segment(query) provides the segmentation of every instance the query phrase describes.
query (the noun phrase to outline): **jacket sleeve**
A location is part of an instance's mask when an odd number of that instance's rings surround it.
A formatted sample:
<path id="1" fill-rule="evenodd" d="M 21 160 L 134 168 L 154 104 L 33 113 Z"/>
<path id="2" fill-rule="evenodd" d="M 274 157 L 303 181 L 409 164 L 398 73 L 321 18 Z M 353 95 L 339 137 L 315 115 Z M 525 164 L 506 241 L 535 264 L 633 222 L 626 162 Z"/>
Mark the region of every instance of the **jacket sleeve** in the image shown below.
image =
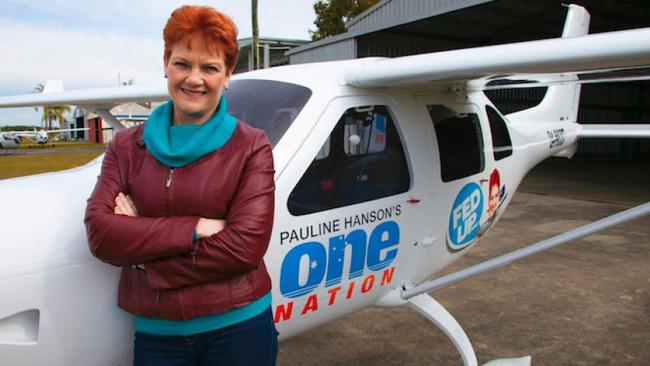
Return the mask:
<path id="1" fill-rule="evenodd" d="M 197 241 L 195 257 L 185 255 L 153 261 L 146 264 L 146 271 L 151 287 L 158 290 L 171 289 L 202 284 L 230 278 L 254 270 L 262 263 L 271 235 L 274 211 L 274 172 L 272 150 L 264 134 L 260 131 L 256 136 L 238 183 L 237 190 L 229 207 L 224 230 L 210 237 L 202 238 Z"/>
<path id="2" fill-rule="evenodd" d="M 89 246 L 92 254 L 101 260 L 116 265 L 127 265 L 143 263 L 157 258 L 173 256 L 190 252 L 192 248 L 192 236 L 199 217 L 132 217 L 114 214 L 115 198 L 119 192 L 125 192 L 126 185 L 120 169 L 117 152 L 121 137 L 119 133 L 111 142 L 104 157 L 101 170 L 93 192 L 88 200 L 84 219 L 86 227 Z"/>

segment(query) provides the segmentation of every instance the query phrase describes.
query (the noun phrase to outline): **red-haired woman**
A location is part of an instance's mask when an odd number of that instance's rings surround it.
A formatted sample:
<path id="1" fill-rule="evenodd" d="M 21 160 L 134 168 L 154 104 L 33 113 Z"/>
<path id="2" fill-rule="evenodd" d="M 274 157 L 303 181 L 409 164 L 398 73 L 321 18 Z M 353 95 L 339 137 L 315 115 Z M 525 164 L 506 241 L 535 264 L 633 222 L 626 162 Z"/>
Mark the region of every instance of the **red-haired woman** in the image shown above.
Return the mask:
<path id="1" fill-rule="evenodd" d="M 88 201 L 85 219 L 91 252 L 102 260 L 122 267 L 118 296 L 118 306 L 135 316 L 134 365 L 274 365 L 277 353 L 277 335 L 271 315 L 271 282 L 263 260 L 271 233 L 274 208 L 274 172 L 271 148 L 263 132 L 238 121 L 227 112 L 227 103 L 221 92 L 228 84 L 237 60 L 236 26 L 230 18 L 209 7 L 183 6 L 173 12 L 164 29 L 164 65 L 170 100 L 156 109 L 145 124 L 118 133 L 109 145 L 95 189 Z"/>

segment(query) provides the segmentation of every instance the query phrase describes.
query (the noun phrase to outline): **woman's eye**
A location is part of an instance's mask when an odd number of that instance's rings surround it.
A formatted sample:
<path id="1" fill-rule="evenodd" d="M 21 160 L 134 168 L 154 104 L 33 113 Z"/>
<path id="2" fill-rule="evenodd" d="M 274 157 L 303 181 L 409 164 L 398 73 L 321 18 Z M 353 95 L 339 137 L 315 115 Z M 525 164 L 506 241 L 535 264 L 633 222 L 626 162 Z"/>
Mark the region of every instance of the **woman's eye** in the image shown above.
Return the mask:
<path id="1" fill-rule="evenodd" d="M 217 67 L 211 66 L 207 67 L 206 70 L 210 73 L 215 74 L 213 73 L 218 73 L 220 71 Z"/>
<path id="2" fill-rule="evenodd" d="M 186 68 L 187 66 L 187 64 L 183 62 L 175 62 L 174 65 L 180 68 Z"/>

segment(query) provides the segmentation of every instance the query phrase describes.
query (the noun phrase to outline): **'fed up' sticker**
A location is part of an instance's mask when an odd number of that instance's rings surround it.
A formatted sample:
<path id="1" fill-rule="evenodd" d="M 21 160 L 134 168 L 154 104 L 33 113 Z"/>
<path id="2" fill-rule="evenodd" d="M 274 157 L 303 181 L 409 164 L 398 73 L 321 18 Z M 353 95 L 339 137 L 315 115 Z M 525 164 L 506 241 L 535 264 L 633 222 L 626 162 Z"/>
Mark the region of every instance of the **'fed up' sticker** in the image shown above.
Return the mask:
<path id="1" fill-rule="evenodd" d="M 480 220 L 483 209 L 483 195 L 480 186 L 475 183 L 467 183 L 458 194 L 453 204 L 449 222 L 449 245 L 452 250 L 459 250 L 470 244 L 477 235 L 480 227 Z"/>

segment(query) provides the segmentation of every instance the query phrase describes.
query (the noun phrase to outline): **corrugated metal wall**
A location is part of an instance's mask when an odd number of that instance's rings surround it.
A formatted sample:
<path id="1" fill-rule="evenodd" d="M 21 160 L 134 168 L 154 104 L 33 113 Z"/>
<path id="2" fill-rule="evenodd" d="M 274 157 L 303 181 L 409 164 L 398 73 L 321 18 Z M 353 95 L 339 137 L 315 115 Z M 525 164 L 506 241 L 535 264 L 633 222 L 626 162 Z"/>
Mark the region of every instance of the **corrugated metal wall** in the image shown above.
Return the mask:
<path id="1" fill-rule="evenodd" d="M 591 84 L 583 86 L 581 96 L 578 118 L 578 122 L 585 124 L 606 124 L 650 122 L 650 82 L 629 83 Z M 594 156 L 605 156 L 632 159 L 650 157 L 650 139 L 642 139 L 588 138 L 579 141 L 577 154 L 584 154 Z M 506 89 L 489 91 L 485 93 L 503 114 L 507 114 L 531 107 L 539 103 L 544 96 L 544 88 L 529 88 L 525 89 Z"/>
<path id="2" fill-rule="evenodd" d="M 645 82 L 626 83 L 591 85 L 583 85 L 578 118 L 579 122 L 589 124 L 636 123 L 642 122 L 650 123 L 650 83 Z M 579 140 L 578 153 L 594 155 L 610 155 L 622 158 L 633 159 L 643 157 L 650 157 L 650 141 L 646 139 L 618 139 L 590 138 Z"/>
<path id="3" fill-rule="evenodd" d="M 351 38 L 342 41 L 315 48 L 309 49 L 305 51 L 289 55 L 289 63 L 294 64 L 329 61 L 352 59 L 357 58 L 356 39 Z"/>
<path id="4" fill-rule="evenodd" d="M 394 57 L 431 52 L 435 52 L 449 49 L 466 47 L 467 45 L 463 43 L 445 40 L 439 40 L 426 37 L 419 37 L 414 35 L 404 34 L 395 34 L 387 32 L 374 33 L 362 36 L 358 39 L 357 46 L 357 51 L 358 57 L 368 57 L 373 56 Z"/>
<path id="5" fill-rule="evenodd" d="M 377 8 L 371 8 L 369 12 L 362 14 L 354 20 L 354 23 L 348 23 L 348 31 L 353 32 L 364 32 L 376 29 L 380 27 L 384 28 L 391 25 L 414 21 L 480 4 L 490 2 L 495 0 L 394 0 L 383 1 L 378 4 Z"/>

